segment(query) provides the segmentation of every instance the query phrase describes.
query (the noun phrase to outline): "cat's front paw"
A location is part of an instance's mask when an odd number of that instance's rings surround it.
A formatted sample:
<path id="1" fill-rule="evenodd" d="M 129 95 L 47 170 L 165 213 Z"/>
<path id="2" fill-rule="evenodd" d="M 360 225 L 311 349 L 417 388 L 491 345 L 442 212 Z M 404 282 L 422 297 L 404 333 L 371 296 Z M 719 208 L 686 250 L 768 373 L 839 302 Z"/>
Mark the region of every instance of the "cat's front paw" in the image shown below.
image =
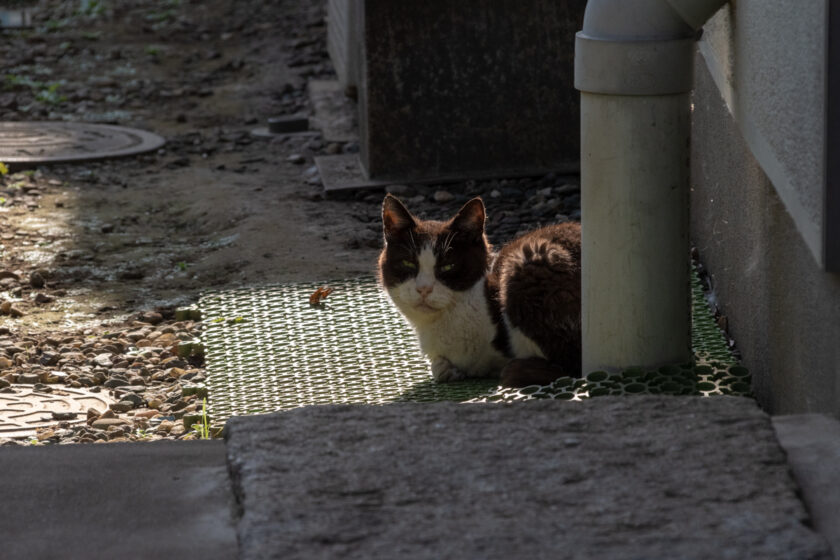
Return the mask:
<path id="1" fill-rule="evenodd" d="M 434 380 L 440 383 L 465 379 L 465 374 L 451 363 L 449 360 L 443 357 L 438 357 L 432 360 L 431 367 Z"/>

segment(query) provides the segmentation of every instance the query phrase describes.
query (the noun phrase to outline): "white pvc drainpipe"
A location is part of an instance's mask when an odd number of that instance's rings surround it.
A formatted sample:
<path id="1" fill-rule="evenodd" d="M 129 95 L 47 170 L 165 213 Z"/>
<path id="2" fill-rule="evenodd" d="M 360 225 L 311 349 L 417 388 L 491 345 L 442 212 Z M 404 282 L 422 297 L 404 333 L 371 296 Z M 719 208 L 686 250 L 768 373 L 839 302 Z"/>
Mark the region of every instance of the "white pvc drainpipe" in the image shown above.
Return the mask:
<path id="1" fill-rule="evenodd" d="M 689 241 L 688 237 L 689 185 L 690 95 L 693 81 L 693 57 L 696 32 L 727 0 L 588 0 L 582 30 L 577 34 L 575 54 L 575 87 L 581 91 L 582 286 L 583 372 L 686 362 L 691 358 L 690 337 Z"/>

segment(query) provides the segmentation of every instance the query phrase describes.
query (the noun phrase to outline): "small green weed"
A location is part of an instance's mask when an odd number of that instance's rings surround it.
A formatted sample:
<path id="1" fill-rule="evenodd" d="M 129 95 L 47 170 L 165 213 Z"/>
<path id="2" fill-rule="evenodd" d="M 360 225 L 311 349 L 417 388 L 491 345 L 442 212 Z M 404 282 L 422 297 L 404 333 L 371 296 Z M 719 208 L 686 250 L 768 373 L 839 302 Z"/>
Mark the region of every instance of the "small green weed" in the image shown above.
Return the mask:
<path id="1" fill-rule="evenodd" d="M 67 100 L 66 96 L 61 95 L 58 91 L 60 84 L 58 83 L 53 83 L 48 85 L 45 89 L 40 90 L 35 96 L 36 100 L 49 105 L 56 105 L 64 102 Z"/>
<path id="2" fill-rule="evenodd" d="M 192 425 L 192 429 L 197 433 L 200 439 L 211 439 L 209 420 L 207 413 L 207 400 L 205 397 L 202 403 L 201 420 L 200 422 Z"/>

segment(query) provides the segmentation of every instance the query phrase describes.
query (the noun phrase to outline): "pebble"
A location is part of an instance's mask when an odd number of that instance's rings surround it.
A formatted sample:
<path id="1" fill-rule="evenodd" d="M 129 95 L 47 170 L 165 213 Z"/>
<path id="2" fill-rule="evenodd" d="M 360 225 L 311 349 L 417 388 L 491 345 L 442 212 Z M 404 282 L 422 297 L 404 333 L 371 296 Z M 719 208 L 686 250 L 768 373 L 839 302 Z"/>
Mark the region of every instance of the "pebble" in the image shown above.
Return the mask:
<path id="1" fill-rule="evenodd" d="M 129 423 L 128 421 L 122 418 L 101 418 L 94 421 L 91 425 L 92 428 L 106 430 L 112 426 L 117 426 L 128 425 Z"/>
<path id="2" fill-rule="evenodd" d="M 408 197 L 416 195 L 416 191 L 413 187 L 406 185 L 396 184 L 394 185 L 389 185 L 385 188 L 386 192 L 398 197 Z"/>
<path id="3" fill-rule="evenodd" d="M 440 203 L 446 203 L 454 200 L 455 196 L 451 192 L 443 190 L 439 190 L 434 193 L 433 198 L 435 202 Z"/>
<path id="4" fill-rule="evenodd" d="M 46 284 L 46 283 L 43 277 L 40 273 L 36 271 L 37 272 L 32 272 L 30 276 L 29 281 L 30 286 L 34 288 L 39 289 L 43 288 Z"/>
<path id="5" fill-rule="evenodd" d="M 110 353 L 104 353 L 96 355 L 92 360 L 95 364 L 105 368 L 109 368 L 113 366 L 113 362 L 112 362 Z"/>
<path id="6" fill-rule="evenodd" d="M 45 304 L 53 302 L 55 298 L 49 295 L 39 292 L 34 295 L 33 299 L 36 304 Z"/>

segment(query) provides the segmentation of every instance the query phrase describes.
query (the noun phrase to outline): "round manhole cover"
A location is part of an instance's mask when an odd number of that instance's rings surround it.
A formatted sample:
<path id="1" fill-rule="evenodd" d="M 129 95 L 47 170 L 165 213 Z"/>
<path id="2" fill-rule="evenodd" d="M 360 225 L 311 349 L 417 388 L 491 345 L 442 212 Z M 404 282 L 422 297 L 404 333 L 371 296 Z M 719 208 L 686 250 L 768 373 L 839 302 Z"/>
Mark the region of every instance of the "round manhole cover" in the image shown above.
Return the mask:
<path id="1" fill-rule="evenodd" d="M 14 167 L 20 167 L 25 164 L 63 163 L 126 156 L 154 150 L 162 146 L 166 142 L 163 138 L 155 134 L 141 130 L 119 126 L 98 124 L 66 122 L 0 122 L 0 161 Z"/>
<path id="2" fill-rule="evenodd" d="M 35 390 L 32 386 L 12 385 L 12 392 L 0 392 L 0 437 L 24 437 L 34 434 L 37 428 L 54 424 L 59 420 L 66 420 L 72 423 L 80 423 L 86 421 L 86 411 L 91 407 L 103 413 L 112 401 L 106 395 L 82 389 L 66 388 L 56 388 L 49 392 Z"/>

